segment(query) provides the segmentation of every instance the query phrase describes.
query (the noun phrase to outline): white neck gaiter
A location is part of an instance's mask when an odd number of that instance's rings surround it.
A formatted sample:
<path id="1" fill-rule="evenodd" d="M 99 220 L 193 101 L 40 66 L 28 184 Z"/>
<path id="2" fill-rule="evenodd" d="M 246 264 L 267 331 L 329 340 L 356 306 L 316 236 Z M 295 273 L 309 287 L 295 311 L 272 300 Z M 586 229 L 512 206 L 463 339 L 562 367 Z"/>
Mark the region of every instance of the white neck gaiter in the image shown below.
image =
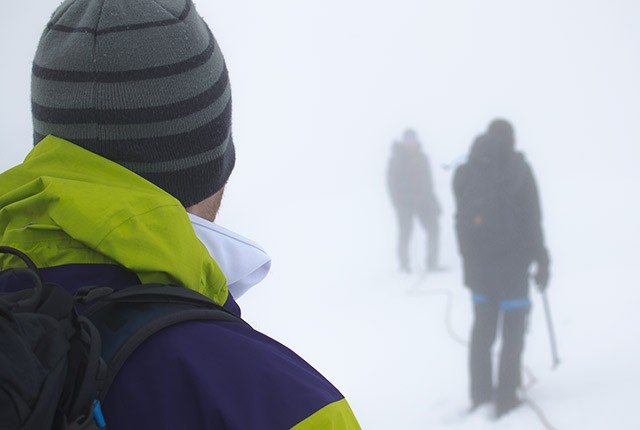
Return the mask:
<path id="1" fill-rule="evenodd" d="M 188 215 L 190 219 L 197 237 L 205 246 L 224 274 L 227 280 L 227 286 L 233 298 L 237 299 L 252 287 L 264 279 L 270 270 L 271 260 L 264 250 L 256 243 L 207 220 L 189 213 Z"/>

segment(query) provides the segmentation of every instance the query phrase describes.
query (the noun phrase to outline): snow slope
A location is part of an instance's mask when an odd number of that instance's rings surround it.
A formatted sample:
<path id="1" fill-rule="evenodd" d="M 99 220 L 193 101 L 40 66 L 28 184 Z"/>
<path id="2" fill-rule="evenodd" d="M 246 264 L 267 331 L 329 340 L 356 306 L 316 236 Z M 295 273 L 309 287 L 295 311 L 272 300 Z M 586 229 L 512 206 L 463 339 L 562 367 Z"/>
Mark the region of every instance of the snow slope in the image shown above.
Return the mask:
<path id="1" fill-rule="evenodd" d="M 244 315 L 251 323 L 287 344 L 326 374 L 345 393 L 365 429 L 512 429 L 531 430 L 548 428 L 592 430 L 640 428 L 640 416 L 635 409 L 640 350 L 635 342 L 638 332 L 637 306 L 640 294 L 631 283 L 631 266 L 613 256 L 599 267 L 584 267 L 580 261 L 555 263 L 549 295 L 562 364 L 554 371 L 541 298 L 535 293 L 524 358 L 526 391 L 552 427 L 545 427 L 533 409 L 526 405 L 496 422 L 486 407 L 468 416 L 466 342 L 472 318 L 468 292 L 461 286 L 459 260 L 449 251 L 442 261 L 452 269 L 445 273 L 426 276 L 419 272 L 409 276 L 396 273 L 393 231 L 395 221 L 381 200 L 359 201 L 307 200 L 281 209 L 285 218 L 262 220 L 263 225 L 273 226 L 273 272 L 264 283 L 241 299 Z M 339 206 L 341 210 L 327 213 L 317 229 L 307 222 L 326 206 Z M 424 237 L 422 232 L 414 238 L 413 254 L 417 262 L 424 255 L 418 241 Z M 452 223 L 445 217 L 442 222 L 445 238 Z"/>

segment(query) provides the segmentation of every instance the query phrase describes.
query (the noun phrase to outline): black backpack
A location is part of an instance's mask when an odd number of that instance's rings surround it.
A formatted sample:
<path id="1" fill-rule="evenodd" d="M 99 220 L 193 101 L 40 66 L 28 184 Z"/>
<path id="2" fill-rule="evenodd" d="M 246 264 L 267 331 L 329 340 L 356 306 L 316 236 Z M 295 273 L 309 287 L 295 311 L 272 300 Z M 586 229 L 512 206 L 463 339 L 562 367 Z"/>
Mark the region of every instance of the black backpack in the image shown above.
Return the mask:
<path id="1" fill-rule="evenodd" d="M 116 291 L 108 287 L 83 287 L 73 296 L 59 285 L 43 282 L 34 263 L 23 253 L 13 248 L 0 246 L 0 252 L 15 255 L 24 261 L 27 267 L 5 270 L 0 275 L 0 284 L 8 286 L 11 291 L 0 293 L 0 430 L 83 430 L 94 430 L 107 428 L 101 409 L 101 404 L 118 372 L 129 356 L 145 340 L 163 328 L 183 321 L 196 320 L 243 321 L 201 294 L 179 286 L 152 284 L 139 285 Z"/>
<path id="2" fill-rule="evenodd" d="M 517 229 L 517 221 L 512 192 L 512 185 L 513 179 L 509 163 L 514 153 L 501 150 L 490 142 L 484 141 L 486 146 L 482 148 L 474 148 L 468 161 L 460 167 L 456 179 L 455 189 L 457 205 L 456 214 L 456 227 L 461 248 L 464 253 L 484 256 L 490 258 L 508 251 Z"/>

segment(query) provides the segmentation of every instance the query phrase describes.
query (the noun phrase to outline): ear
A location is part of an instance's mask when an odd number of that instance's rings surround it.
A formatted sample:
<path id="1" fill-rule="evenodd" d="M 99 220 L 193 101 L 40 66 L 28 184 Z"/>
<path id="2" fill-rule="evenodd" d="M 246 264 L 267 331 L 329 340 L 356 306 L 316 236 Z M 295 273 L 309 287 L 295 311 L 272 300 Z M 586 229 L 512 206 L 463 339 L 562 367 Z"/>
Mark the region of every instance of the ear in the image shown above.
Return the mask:
<path id="1" fill-rule="evenodd" d="M 211 196 L 204 200 L 194 205 L 187 207 L 186 211 L 192 214 L 200 217 L 212 222 L 214 222 L 220 208 L 224 192 L 224 185 L 221 189 Z"/>

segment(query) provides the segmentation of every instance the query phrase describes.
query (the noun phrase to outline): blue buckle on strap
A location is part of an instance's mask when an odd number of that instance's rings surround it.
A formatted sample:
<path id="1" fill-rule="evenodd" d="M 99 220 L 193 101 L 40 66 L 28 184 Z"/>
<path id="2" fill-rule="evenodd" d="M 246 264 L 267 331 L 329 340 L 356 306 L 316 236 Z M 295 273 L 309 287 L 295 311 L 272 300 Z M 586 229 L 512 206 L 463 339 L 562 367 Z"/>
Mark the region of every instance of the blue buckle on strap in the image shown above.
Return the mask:
<path id="1" fill-rule="evenodd" d="M 106 429 L 106 421 L 104 417 L 103 413 L 101 409 L 101 404 L 99 400 L 94 400 L 93 406 L 93 412 L 94 418 L 96 423 L 100 429 Z"/>

